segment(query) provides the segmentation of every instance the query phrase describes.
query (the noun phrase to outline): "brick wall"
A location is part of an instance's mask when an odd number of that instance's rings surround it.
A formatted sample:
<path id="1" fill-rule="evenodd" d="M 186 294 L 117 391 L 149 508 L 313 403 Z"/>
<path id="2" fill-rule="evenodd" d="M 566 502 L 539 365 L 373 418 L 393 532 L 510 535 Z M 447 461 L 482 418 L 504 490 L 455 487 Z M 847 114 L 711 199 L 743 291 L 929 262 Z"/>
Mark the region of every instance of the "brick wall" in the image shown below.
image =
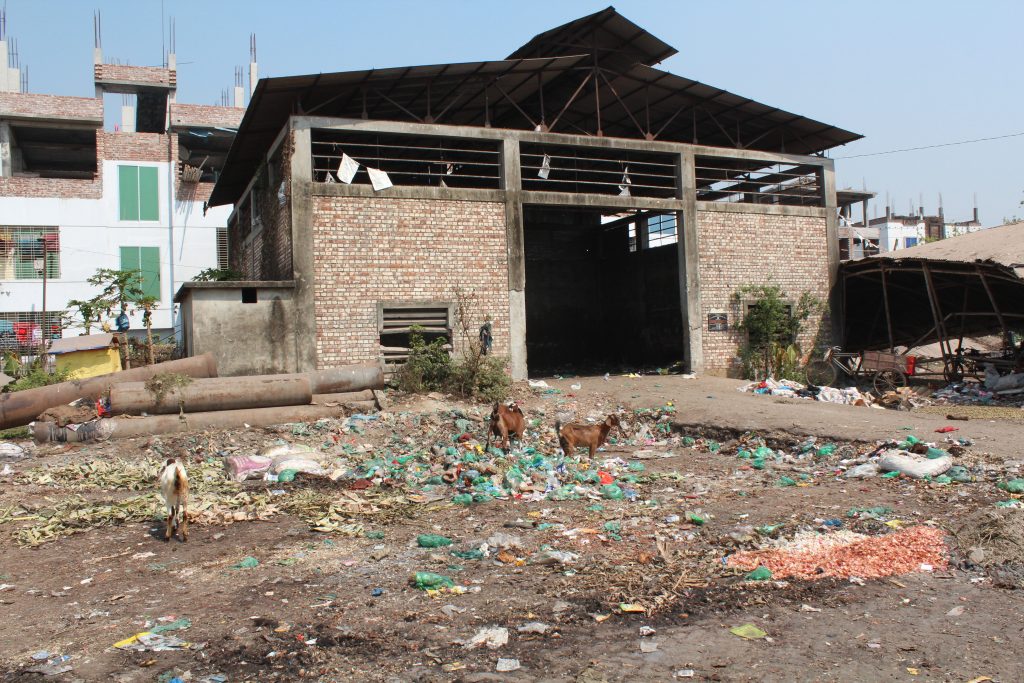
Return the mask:
<path id="1" fill-rule="evenodd" d="M 240 125 L 244 112 L 244 108 L 227 107 L 210 105 L 202 105 L 171 103 L 170 108 L 170 127 L 223 127 L 236 128 Z"/>
<path id="2" fill-rule="evenodd" d="M 237 212 L 237 220 L 229 228 L 229 266 L 242 273 L 247 280 L 293 280 L 291 225 L 291 184 L 290 179 L 291 157 L 293 146 L 290 136 L 279 147 L 267 168 L 263 170 L 262 186 L 254 187 L 251 201 L 258 202 L 263 225 L 253 233 L 246 228 L 250 220 L 249 207 L 242 206 Z M 283 202 L 279 193 L 282 183 L 284 191 Z"/>
<path id="3" fill-rule="evenodd" d="M 140 83 L 148 83 L 176 87 L 176 71 L 160 67 L 135 66 L 111 64 L 98 64 L 94 66 L 94 81 L 110 81 Z"/>
<path id="4" fill-rule="evenodd" d="M 479 327 L 486 313 L 493 319 L 494 353 L 502 357 L 509 354 L 508 264 L 504 203 L 356 197 L 314 197 L 314 240 L 316 341 L 318 368 L 379 359 L 377 304 L 382 301 L 396 302 L 430 300 L 453 301 L 456 288 L 476 294 L 477 301 L 471 324 Z M 457 350 L 462 340 L 456 333 Z"/>
<path id="5" fill-rule="evenodd" d="M 102 99 L 26 93 L 0 93 L 0 118 L 14 118 L 18 117 L 52 119 L 84 120 L 103 121 L 103 106 Z"/>
<path id="6" fill-rule="evenodd" d="M 62 198 L 101 199 L 103 191 L 102 160 L 104 156 L 105 137 L 102 131 L 96 132 L 97 155 L 97 167 L 94 179 L 69 179 L 26 177 L 0 177 L 0 196 L 43 198 L 58 197 Z"/>
<path id="7" fill-rule="evenodd" d="M 742 335 L 730 329 L 744 316 L 740 306 L 732 296 L 743 285 L 779 284 L 794 304 L 805 290 L 825 302 L 829 299 L 826 218 L 704 211 L 697 214 L 704 359 L 706 370 L 712 374 L 737 373 L 740 368 L 737 357 Z M 813 351 L 815 338 L 824 319 L 807 320 L 798 342 L 805 354 Z M 728 312 L 730 332 L 708 331 L 707 317 L 710 312 Z"/>
<path id="8" fill-rule="evenodd" d="M 98 134 L 104 141 L 104 159 L 120 161 L 168 162 L 170 150 L 177 157 L 177 138 L 172 133 L 169 147 L 168 134 L 152 133 L 143 133 L 113 132 L 103 131 Z"/>

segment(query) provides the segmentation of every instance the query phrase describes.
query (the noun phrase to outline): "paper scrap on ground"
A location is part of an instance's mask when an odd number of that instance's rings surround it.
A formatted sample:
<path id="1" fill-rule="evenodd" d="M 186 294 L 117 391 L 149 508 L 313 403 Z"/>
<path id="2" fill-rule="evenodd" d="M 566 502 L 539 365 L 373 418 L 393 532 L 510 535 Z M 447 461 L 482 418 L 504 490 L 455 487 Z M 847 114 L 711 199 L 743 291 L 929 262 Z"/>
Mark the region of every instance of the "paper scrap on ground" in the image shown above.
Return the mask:
<path id="1" fill-rule="evenodd" d="M 730 633 L 745 639 L 759 639 L 764 638 L 767 636 L 766 632 L 752 624 L 747 623 L 730 629 Z"/>

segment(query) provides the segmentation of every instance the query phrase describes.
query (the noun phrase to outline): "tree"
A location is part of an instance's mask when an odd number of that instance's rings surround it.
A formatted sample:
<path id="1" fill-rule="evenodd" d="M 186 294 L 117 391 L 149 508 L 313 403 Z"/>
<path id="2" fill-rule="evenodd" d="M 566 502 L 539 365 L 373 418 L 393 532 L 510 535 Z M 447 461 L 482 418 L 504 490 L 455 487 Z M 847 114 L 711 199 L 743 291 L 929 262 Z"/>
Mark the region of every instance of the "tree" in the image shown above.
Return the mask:
<path id="1" fill-rule="evenodd" d="M 152 312 L 157 306 L 159 302 L 158 298 L 150 296 L 143 296 L 135 302 L 139 309 L 143 310 L 143 323 L 146 329 L 148 363 L 151 365 L 155 363 L 153 342 L 152 329 Z"/>
<path id="2" fill-rule="evenodd" d="M 88 300 L 81 300 L 73 299 L 68 302 L 68 306 L 72 307 L 76 309 L 77 319 L 72 316 L 68 323 L 81 322 L 87 336 L 90 334 L 92 325 L 99 322 L 101 318 L 101 314 L 107 307 L 100 297 L 98 296 Z"/>
<path id="3" fill-rule="evenodd" d="M 108 315 L 116 308 L 120 314 L 127 316 L 131 311 L 145 295 L 142 289 L 142 276 L 141 271 L 100 268 L 86 281 L 91 285 L 102 288 L 100 294 L 94 299 Z M 126 331 L 121 331 L 121 344 L 125 357 L 125 369 L 130 368 Z"/>

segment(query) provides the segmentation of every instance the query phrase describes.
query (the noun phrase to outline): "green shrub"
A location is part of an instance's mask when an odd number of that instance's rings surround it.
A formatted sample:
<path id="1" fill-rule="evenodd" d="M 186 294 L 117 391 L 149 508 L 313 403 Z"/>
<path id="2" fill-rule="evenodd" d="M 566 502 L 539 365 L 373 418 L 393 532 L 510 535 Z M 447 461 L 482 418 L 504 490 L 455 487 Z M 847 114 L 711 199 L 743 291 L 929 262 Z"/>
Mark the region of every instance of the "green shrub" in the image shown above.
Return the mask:
<path id="1" fill-rule="evenodd" d="M 435 391 L 447 392 L 462 398 L 474 398 L 492 402 L 500 401 L 505 398 L 511 385 L 511 381 L 505 370 L 505 360 L 500 358 L 481 354 L 475 346 L 457 358 L 453 358 L 446 348 L 447 341 L 443 338 L 428 342 L 424 340 L 421 330 L 413 328 L 410 334 L 410 351 L 408 359 L 396 374 L 395 383 L 400 390 L 412 393 Z"/>
<path id="2" fill-rule="evenodd" d="M 742 288 L 735 295 L 737 302 L 743 302 L 749 296 L 752 300 L 736 330 L 746 334 L 746 343 L 741 346 L 740 355 L 744 373 L 748 378 L 771 377 L 778 379 L 788 379 L 806 382 L 806 373 L 803 367 L 803 354 L 797 342 L 797 338 L 806 320 L 824 308 L 824 303 L 805 291 L 794 306 L 788 302 L 785 293 L 779 285 L 750 285 Z"/>
<path id="3" fill-rule="evenodd" d="M 67 381 L 71 379 L 69 370 L 65 369 L 58 370 L 53 373 L 48 372 L 36 365 L 30 369 L 28 373 L 16 381 L 10 384 L 6 387 L 6 391 L 13 392 L 42 387 Z"/>

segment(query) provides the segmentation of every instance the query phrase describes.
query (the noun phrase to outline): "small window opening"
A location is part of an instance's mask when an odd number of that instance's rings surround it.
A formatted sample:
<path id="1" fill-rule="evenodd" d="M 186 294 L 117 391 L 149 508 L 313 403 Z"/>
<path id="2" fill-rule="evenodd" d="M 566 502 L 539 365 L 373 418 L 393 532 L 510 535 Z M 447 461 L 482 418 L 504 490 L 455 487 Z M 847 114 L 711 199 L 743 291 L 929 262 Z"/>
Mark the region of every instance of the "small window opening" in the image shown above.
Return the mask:
<path id="1" fill-rule="evenodd" d="M 241 290 L 242 304 L 253 304 L 258 303 L 257 288 L 251 287 L 243 287 Z"/>
<path id="2" fill-rule="evenodd" d="M 386 371 L 394 372 L 406 362 L 410 354 L 414 337 L 418 337 L 426 344 L 440 342 L 445 350 L 451 352 L 452 348 L 451 309 L 449 304 L 439 303 L 426 305 L 388 304 L 380 306 L 379 339 L 381 354 L 384 360 Z"/>

